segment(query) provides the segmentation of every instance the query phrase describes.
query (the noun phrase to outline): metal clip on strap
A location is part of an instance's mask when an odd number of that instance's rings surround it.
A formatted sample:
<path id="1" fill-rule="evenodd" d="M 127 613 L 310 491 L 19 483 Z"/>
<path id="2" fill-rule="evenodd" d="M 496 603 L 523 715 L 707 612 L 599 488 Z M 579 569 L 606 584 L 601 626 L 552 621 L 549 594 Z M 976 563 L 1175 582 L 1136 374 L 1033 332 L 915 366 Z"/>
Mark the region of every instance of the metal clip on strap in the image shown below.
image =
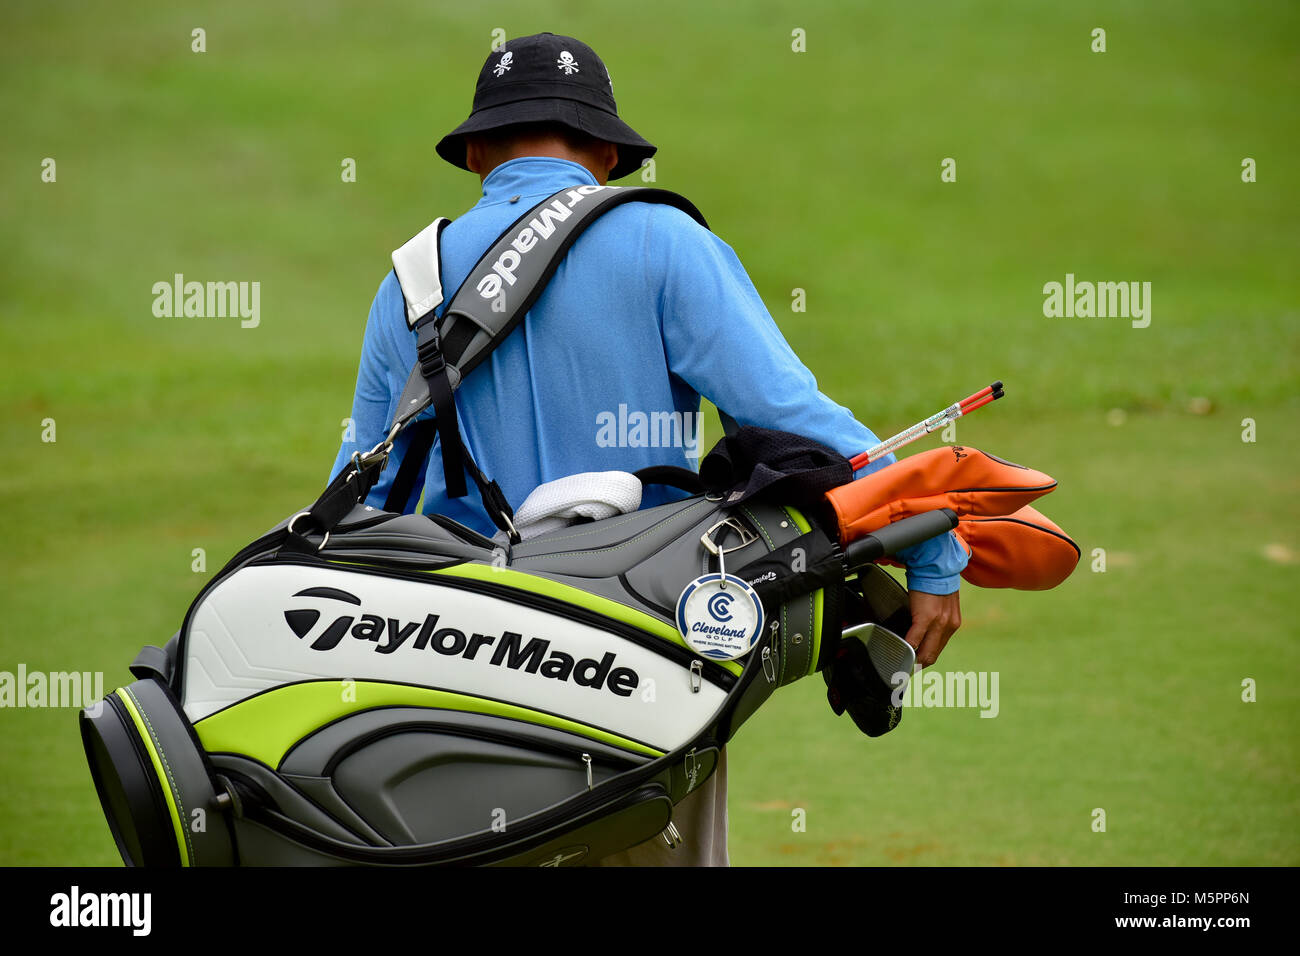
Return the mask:
<path id="1" fill-rule="evenodd" d="M 757 540 L 758 536 L 735 516 L 728 516 L 714 523 L 701 537 L 701 543 L 709 553 L 716 556 L 738 550 Z M 740 537 L 740 541 L 735 545 L 724 548 L 714 538 L 715 533 L 724 529 L 736 532 Z"/>
<path id="2" fill-rule="evenodd" d="M 296 514 L 287 522 L 284 546 L 293 551 L 308 551 L 311 546 L 306 536 L 314 532 L 323 534 L 322 540 L 311 550 L 320 551 L 326 546 L 331 532 L 356 505 L 364 501 L 378 480 L 393 447 L 393 441 L 403 425 L 395 422 L 386 438 L 364 453 L 354 452 L 351 458 L 351 467 L 343 470 L 327 487 L 309 509 Z M 302 521 L 303 529 L 298 527 Z"/>
<path id="3" fill-rule="evenodd" d="M 734 516 L 728 516 L 713 524 L 701 537 L 701 543 L 708 552 L 718 558 L 720 576 L 719 588 L 726 590 L 727 585 L 725 563 L 725 554 L 742 548 L 755 541 L 758 536 Z M 719 542 L 724 539 L 728 531 L 733 531 L 741 537 L 738 544 L 724 548 Z M 714 535 L 719 531 L 723 532 L 715 540 Z"/>
<path id="4" fill-rule="evenodd" d="M 394 422 L 385 439 L 363 454 L 359 450 L 353 453 L 351 460 L 358 476 L 370 468 L 377 466 L 378 471 L 382 471 L 394 446 L 394 440 L 406 423 L 400 420 Z"/>

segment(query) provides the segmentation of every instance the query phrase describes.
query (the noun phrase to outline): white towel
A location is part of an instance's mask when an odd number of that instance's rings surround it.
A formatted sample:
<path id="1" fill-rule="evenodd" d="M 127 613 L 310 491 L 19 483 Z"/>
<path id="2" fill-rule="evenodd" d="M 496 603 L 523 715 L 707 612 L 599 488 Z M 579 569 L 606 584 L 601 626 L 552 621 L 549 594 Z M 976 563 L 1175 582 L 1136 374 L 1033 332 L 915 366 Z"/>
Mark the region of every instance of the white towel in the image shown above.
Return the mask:
<path id="1" fill-rule="evenodd" d="M 636 511 L 641 505 L 642 483 L 632 474 L 620 471 L 606 471 L 575 474 L 543 484 L 534 489 L 516 511 L 513 522 L 523 541 L 570 525 L 581 519 L 597 520 Z M 502 543 L 507 540 L 504 532 L 498 532 L 494 539 Z"/>

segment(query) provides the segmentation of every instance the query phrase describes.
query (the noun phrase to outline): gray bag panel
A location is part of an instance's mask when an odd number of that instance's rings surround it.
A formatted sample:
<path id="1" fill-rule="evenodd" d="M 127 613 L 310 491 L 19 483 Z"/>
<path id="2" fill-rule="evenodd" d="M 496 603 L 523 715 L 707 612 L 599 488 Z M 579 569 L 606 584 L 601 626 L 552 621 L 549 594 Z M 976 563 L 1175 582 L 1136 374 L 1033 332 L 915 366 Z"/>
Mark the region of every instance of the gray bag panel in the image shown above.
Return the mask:
<path id="1" fill-rule="evenodd" d="M 579 866 L 639 844 L 663 831 L 671 820 L 673 803 L 660 787 L 651 786 L 614 803 L 612 814 L 602 806 L 576 825 L 572 822 L 557 825 L 531 849 L 518 851 L 487 865 L 498 866 Z M 237 818 L 232 822 L 242 864 L 264 866 L 363 866 L 385 865 L 379 861 L 365 863 L 302 844 L 252 819 Z"/>
<path id="2" fill-rule="evenodd" d="M 553 728 L 488 715 L 407 707 L 394 707 L 362 712 L 327 725 L 295 746 L 282 761 L 278 772 L 351 827 L 363 818 L 377 829 L 369 833 L 377 845 L 431 843 L 490 830 L 498 807 L 508 823 L 547 808 L 587 788 L 584 752 L 592 758 L 592 783 L 599 783 L 651 758 Z"/>
<path id="3" fill-rule="evenodd" d="M 232 821 L 240 862 L 244 866 L 309 867 L 361 866 L 340 856 L 335 856 L 306 847 L 256 821 L 238 817 Z"/>
<path id="4" fill-rule="evenodd" d="M 356 834 L 344 826 L 284 780 L 276 773 L 257 761 L 234 754 L 214 753 L 209 756 L 213 765 L 219 773 L 242 776 L 246 778 L 266 793 L 283 812 L 297 820 L 336 840 L 353 845 L 365 845 Z"/>
<path id="5" fill-rule="evenodd" d="M 494 824 L 505 826 L 546 809 L 587 790 L 586 764 L 577 753 L 564 754 L 531 746 L 526 739 L 513 742 L 437 733 L 428 729 L 410 729 L 374 740 L 343 758 L 333 772 L 334 784 L 341 796 L 390 840 L 398 844 L 425 844 L 494 832 Z M 612 762 L 592 757 L 592 784 L 598 784 L 629 768 L 625 759 Z"/>
<path id="6" fill-rule="evenodd" d="M 386 845 L 391 841 L 372 826 L 368 821 L 360 816 L 354 808 L 346 803 L 335 788 L 333 781 L 329 777 L 317 776 L 309 776 L 287 773 L 281 770 L 280 775 L 314 802 L 323 810 L 337 819 L 366 840 L 376 845 Z"/>
<path id="7" fill-rule="evenodd" d="M 584 577 L 614 576 L 639 563 L 662 548 L 667 542 L 689 532 L 693 526 L 704 522 L 717 511 L 717 504 L 698 497 L 669 503 L 629 514 L 555 530 L 517 545 L 511 551 L 511 564 L 522 570 L 541 568 L 552 572 Z"/>
<path id="8" fill-rule="evenodd" d="M 582 866 L 642 843 L 661 834 L 672 820 L 673 801 L 666 795 L 647 787 L 644 793 L 636 795 L 623 807 L 597 820 L 578 827 L 555 827 L 557 835 L 539 847 L 513 855 L 507 859 L 490 865 L 501 866 Z"/>
<path id="9" fill-rule="evenodd" d="M 543 746 L 559 750 L 580 750 L 612 760 L 622 758 L 633 764 L 646 762 L 649 758 L 553 728 L 484 714 L 413 707 L 387 707 L 380 709 L 359 712 L 327 725 L 296 744 L 285 756 L 280 765 L 281 772 L 314 776 L 324 776 L 330 764 L 343 750 L 361 739 L 412 726 L 423 726 L 435 723 L 449 732 L 508 734 L 517 739 L 531 739 Z"/>
<path id="10" fill-rule="evenodd" d="M 697 576 L 718 570 L 718 560 L 702 545 L 702 535 L 729 513 L 707 498 L 696 497 L 635 513 L 627 516 L 558 530 L 515 547 L 509 564 L 520 570 L 551 577 L 583 579 L 580 586 L 593 591 L 595 580 L 626 578 L 634 603 L 646 603 L 671 617 L 682 589 Z M 747 545 L 726 552 L 725 565 L 732 574 L 751 560 L 800 535 L 791 518 L 783 509 L 757 504 L 738 518 L 758 537 Z M 724 548 L 731 549 L 739 543 L 735 537 L 721 539 Z"/>
<path id="11" fill-rule="evenodd" d="M 343 524 L 333 532 L 322 550 L 341 547 L 360 549 L 370 547 L 417 551 L 433 555 L 441 554 L 470 560 L 491 558 L 494 549 L 464 540 L 436 523 L 425 514 L 396 514 L 377 512 L 348 525 Z M 375 514 L 389 516 L 376 521 Z"/>
<path id="12" fill-rule="evenodd" d="M 721 513 L 711 510 L 686 533 L 668 536 L 666 540 L 658 542 L 654 552 L 625 572 L 628 584 L 640 595 L 674 614 L 678 598 L 685 587 L 696 577 L 719 570 L 717 559 L 707 551 L 701 541 L 703 534 L 720 519 Z M 769 551 L 761 536 L 741 549 L 725 553 L 724 564 L 730 574 L 756 557 Z M 723 548 L 737 542 L 723 540 Z"/>
<path id="13" fill-rule="evenodd" d="M 370 506 L 358 505 L 323 543 L 320 553 L 324 556 L 342 560 L 373 560 L 383 563 L 418 569 L 426 569 L 464 561 L 490 561 L 495 553 L 492 548 L 461 537 L 422 514 L 395 514 L 381 511 Z M 466 538 L 475 535 L 466 528 Z"/>

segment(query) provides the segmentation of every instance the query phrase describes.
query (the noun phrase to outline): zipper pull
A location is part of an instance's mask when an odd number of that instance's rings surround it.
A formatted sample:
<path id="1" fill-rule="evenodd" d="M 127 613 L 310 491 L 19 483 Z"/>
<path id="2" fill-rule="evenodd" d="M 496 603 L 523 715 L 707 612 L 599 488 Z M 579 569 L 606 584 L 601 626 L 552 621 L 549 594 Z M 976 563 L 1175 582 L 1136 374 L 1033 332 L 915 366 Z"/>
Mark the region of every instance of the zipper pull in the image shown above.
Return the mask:
<path id="1" fill-rule="evenodd" d="M 702 685 L 702 676 L 703 662 L 697 659 L 690 662 L 690 687 L 692 693 L 699 693 Z"/>
<path id="2" fill-rule="evenodd" d="M 688 780 L 688 793 L 694 789 L 699 771 L 699 764 L 696 754 L 696 749 L 692 748 L 684 757 L 685 770 Z"/>
<path id="3" fill-rule="evenodd" d="M 587 789 L 590 790 L 593 788 L 593 765 L 591 755 L 584 753 L 580 756 L 585 765 L 586 771 Z"/>

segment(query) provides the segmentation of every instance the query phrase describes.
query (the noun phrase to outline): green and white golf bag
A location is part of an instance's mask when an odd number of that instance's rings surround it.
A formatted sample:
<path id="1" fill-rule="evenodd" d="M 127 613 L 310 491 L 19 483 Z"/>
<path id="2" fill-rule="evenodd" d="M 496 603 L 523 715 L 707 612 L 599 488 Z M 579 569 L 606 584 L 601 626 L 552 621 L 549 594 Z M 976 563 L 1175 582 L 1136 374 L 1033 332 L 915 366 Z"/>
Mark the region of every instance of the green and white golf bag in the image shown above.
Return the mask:
<path id="1" fill-rule="evenodd" d="M 203 589 L 168 649 L 146 649 L 133 668 L 141 679 L 110 694 L 102 708 L 82 714 L 85 745 L 109 822 L 124 858 L 134 864 L 195 865 L 582 863 L 633 846 L 668 830 L 674 806 L 714 771 L 719 750 L 776 688 L 825 667 L 840 640 L 844 588 L 821 588 L 776 606 L 754 651 L 739 661 L 713 661 L 689 648 L 674 622 L 673 607 L 684 587 L 719 564 L 703 541 L 729 529 L 727 572 L 764 576 L 792 543 L 819 535 L 797 510 L 757 503 L 730 514 L 701 495 L 676 503 L 553 532 L 505 550 L 451 523 L 357 507 L 314 553 L 274 547 L 245 554 Z M 904 616 L 905 595 L 884 572 L 872 567 L 866 617 Z"/>

